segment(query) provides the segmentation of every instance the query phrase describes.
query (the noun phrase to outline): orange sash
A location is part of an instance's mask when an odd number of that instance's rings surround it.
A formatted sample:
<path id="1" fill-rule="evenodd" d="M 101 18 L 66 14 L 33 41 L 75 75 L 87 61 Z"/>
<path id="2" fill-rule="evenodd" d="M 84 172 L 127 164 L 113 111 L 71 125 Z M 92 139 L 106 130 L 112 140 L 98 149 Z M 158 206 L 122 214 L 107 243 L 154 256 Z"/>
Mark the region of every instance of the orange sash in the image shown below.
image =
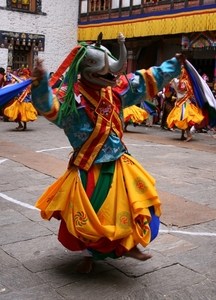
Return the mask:
<path id="1" fill-rule="evenodd" d="M 152 98 L 154 96 L 158 93 L 157 83 L 152 73 L 151 69 L 147 70 L 143 69 L 139 71 L 142 75 L 145 81 L 146 85 L 146 99 Z"/>
<path id="2" fill-rule="evenodd" d="M 112 91 L 111 87 L 103 88 L 99 91 L 87 90 L 86 86 L 82 85 L 82 83 L 79 83 L 79 90 L 86 99 L 91 103 L 94 108 L 94 112 L 96 115 L 96 121 L 92 116 L 91 120 L 95 123 L 95 127 L 91 134 L 87 140 L 82 146 L 78 152 L 73 164 L 82 169 L 88 171 L 105 143 L 111 131 L 115 132 L 117 136 L 121 139 L 123 134 L 122 123 L 118 115 L 115 110 L 115 107 L 113 103 Z"/>

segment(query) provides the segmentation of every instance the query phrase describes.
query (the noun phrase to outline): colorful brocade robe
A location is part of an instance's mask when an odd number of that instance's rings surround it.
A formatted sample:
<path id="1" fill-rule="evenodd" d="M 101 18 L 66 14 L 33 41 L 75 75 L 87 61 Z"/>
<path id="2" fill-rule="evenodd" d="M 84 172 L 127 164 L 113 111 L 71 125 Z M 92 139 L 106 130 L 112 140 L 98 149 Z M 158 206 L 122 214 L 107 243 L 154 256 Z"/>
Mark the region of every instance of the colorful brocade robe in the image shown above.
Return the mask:
<path id="1" fill-rule="evenodd" d="M 104 88 L 93 87 L 80 83 L 80 93 L 84 100 L 77 104 L 77 112 L 73 112 L 67 118 L 60 120 L 60 111 L 61 103 L 56 95 L 53 96 L 52 90 L 48 83 L 48 76 L 43 78 L 40 83 L 39 87 L 32 87 L 32 100 L 34 105 L 39 112 L 41 114 L 59 127 L 64 129 L 65 134 L 68 138 L 71 145 L 75 151 L 80 150 L 85 144 L 84 151 L 92 147 L 87 141 L 94 136 L 100 147 L 96 149 L 90 149 L 94 155 L 92 161 L 87 162 L 84 153 L 80 154 L 80 159 L 77 165 L 87 170 L 93 163 L 102 163 L 116 160 L 128 151 L 127 150 L 122 140 L 122 127 L 120 120 L 123 118 L 122 113 L 122 108 L 141 103 L 144 100 L 152 97 L 160 90 L 170 82 L 172 78 L 179 76 L 181 72 L 180 66 L 176 58 L 173 58 L 164 62 L 161 66 L 153 67 L 148 70 L 140 70 L 128 75 L 128 80 L 123 74 L 116 87 L 112 88 L 108 87 Z M 100 120 L 99 127 L 95 126 L 97 116 Z M 95 127 L 101 130 L 96 138 Z M 95 99 L 91 100 L 91 94 L 98 95 Z M 106 138 L 103 139 L 102 132 L 104 130 Z M 91 117 L 89 113 L 93 112 Z M 91 135 L 94 131 L 95 135 Z"/>

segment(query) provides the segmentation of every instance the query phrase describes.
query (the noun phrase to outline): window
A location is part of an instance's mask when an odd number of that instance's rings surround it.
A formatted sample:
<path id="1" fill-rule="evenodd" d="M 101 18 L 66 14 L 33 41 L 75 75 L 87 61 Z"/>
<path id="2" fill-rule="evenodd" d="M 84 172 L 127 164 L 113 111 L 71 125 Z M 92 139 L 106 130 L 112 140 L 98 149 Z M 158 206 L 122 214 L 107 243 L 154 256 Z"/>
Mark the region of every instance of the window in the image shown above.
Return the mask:
<path id="1" fill-rule="evenodd" d="M 88 6 L 87 0 L 83 0 L 81 3 L 81 13 L 87 13 L 87 4 Z"/>
<path id="2" fill-rule="evenodd" d="M 24 65 L 28 65 L 31 70 L 35 58 L 39 52 L 44 51 L 45 41 L 45 36 L 37 34 L 20 32 L 4 31 L 0 30 L 0 42 L 1 48 L 8 49 L 8 65 L 12 65 L 13 69 L 17 69 Z"/>
<path id="3" fill-rule="evenodd" d="M 30 0 L 13 0 L 10 2 L 12 2 L 11 6 L 13 7 L 11 8 L 16 8 L 20 9 L 29 10 L 30 2 Z"/>
<path id="4" fill-rule="evenodd" d="M 19 10 L 25 12 L 31 12 L 40 13 L 41 11 L 41 0 L 7 0 L 7 7 L 8 9 L 12 9 Z"/>
<path id="5" fill-rule="evenodd" d="M 130 5 L 130 0 L 122 0 L 122 7 L 129 7 Z"/>
<path id="6" fill-rule="evenodd" d="M 14 47 L 13 60 L 13 70 L 16 70 L 20 68 L 24 65 L 25 67 L 27 66 L 31 66 L 30 57 L 30 53 L 31 49 L 28 47 L 16 46 Z"/>
<path id="7" fill-rule="evenodd" d="M 112 9 L 120 8 L 119 7 L 120 3 L 119 5 L 119 0 L 112 0 Z"/>
<path id="8" fill-rule="evenodd" d="M 133 0 L 133 5 L 141 5 L 141 0 Z"/>
<path id="9" fill-rule="evenodd" d="M 90 0 L 90 9 L 89 7 L 90 12 L 93 12 L 106 10 L 110 9 L 110 0 Z"/>

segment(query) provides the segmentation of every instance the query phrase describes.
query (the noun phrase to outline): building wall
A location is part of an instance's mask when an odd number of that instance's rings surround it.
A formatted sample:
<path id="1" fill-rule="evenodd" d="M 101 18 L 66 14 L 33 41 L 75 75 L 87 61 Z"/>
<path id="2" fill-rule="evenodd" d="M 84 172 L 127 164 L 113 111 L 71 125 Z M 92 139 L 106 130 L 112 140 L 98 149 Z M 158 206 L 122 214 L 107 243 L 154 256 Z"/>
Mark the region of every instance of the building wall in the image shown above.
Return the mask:
<path id="1" fill-rule="evenodd" d="M 46 15 L 39 14 L 25 13 L 3 9 L 6 7 L 6 0 L 0 0 L 0 19 L 1 21 L 0 30 L 38 34 L 45 36 L 45 40 L 44 51 L 39 51 L 39 56 L 44 60 L 44 64 L 48 72 L 55 71 L 70 51 L 77 43 L 77 31 L 78 9 L 78 1 L 64 0 L 64 2 L 57 0 L 42 0 L 42 12 L 46 14 Z M 0 48 L 0 66 L 5 68 L 7 64 L 7 49 Z"/>
<path id="2" fill-rule="evenodd" d="M 180 53 L 182 52 L 181 45 L 164 45 L 163 48 L 163 60 L 166 60 L 171 58 L 174 57 L 176 53 Z"/>

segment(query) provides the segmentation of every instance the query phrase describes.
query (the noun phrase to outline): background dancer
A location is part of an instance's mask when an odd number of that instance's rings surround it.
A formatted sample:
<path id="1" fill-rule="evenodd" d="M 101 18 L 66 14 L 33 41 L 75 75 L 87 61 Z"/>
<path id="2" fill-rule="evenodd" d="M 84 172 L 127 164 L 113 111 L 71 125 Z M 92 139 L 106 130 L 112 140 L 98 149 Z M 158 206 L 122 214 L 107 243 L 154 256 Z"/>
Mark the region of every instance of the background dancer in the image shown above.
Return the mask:
<path id="1" fill-rule="evenodd" d="M 161 127 L 163 129 L 168 129 L 167 122 L 167 118 L 169 114 L 172 110 L 174 108 L 176 99 L 175 95 L 175 91 L 171 86 L 169 83 L 165 88 L 163 94 L 163 101 L 162 110 Z M 173 129 L 175 128 L 170 128 L 171 131 L 175 130 Z"/>
<path id="2" fill-rule="evenodd" d="M 14 100 L 12 104 L 6 108 L 4 110 L 4 114 L 8 117 L 10 121 L 14 121 L 18 123 L 16 130 L 20 130 L 25 131 L 27 128 L 27 122 L 31 121 L 35 121 L 37 118 L 37 114 L 38 114 L 31 101 L 31 86 L 28 86 L 21 94 L 14 98 Z M 23 66 L 23 67 L 17 70 L 17 75 L 18 76 L 12 75 L 16 82 L 21 82 L 30 78 L 31 73 L 29 69 Z"/>
<path id="3" fill-rule="evenodd" d="M 202 114 L 201 110 L 196 103 L 196 100 L 194 96 L 192 85 L 189 78 L 188 74 L 185 68 L 183 66 L 180 78 L 175 78 L 170 82 L 170 86 L 175 89 L 177 99 L 174 107 L 169 114 L 167 118 L 167 124 L 169 128 L 174 128 L 174 126 L 182 130 L 181 136 L 181 140 L 188 142 L 193 138 L 191 134 L 190 129 L 193 125 L 201 123 L 204 117 Z M 185 131 L 187 136 L 185 138 Z"/>
<path id="4" fill-rule="evenodd" d="M 123 109 L 124 121 L 124 131 L 127 132 L 127 126 L 130 124 L 134 124 L 132 125 L 137 126 L 141 124 L 147 119 L 149 115 L 148 112 L 141 108 L 136 105 L 133 105 L 129 107 Z"/>

